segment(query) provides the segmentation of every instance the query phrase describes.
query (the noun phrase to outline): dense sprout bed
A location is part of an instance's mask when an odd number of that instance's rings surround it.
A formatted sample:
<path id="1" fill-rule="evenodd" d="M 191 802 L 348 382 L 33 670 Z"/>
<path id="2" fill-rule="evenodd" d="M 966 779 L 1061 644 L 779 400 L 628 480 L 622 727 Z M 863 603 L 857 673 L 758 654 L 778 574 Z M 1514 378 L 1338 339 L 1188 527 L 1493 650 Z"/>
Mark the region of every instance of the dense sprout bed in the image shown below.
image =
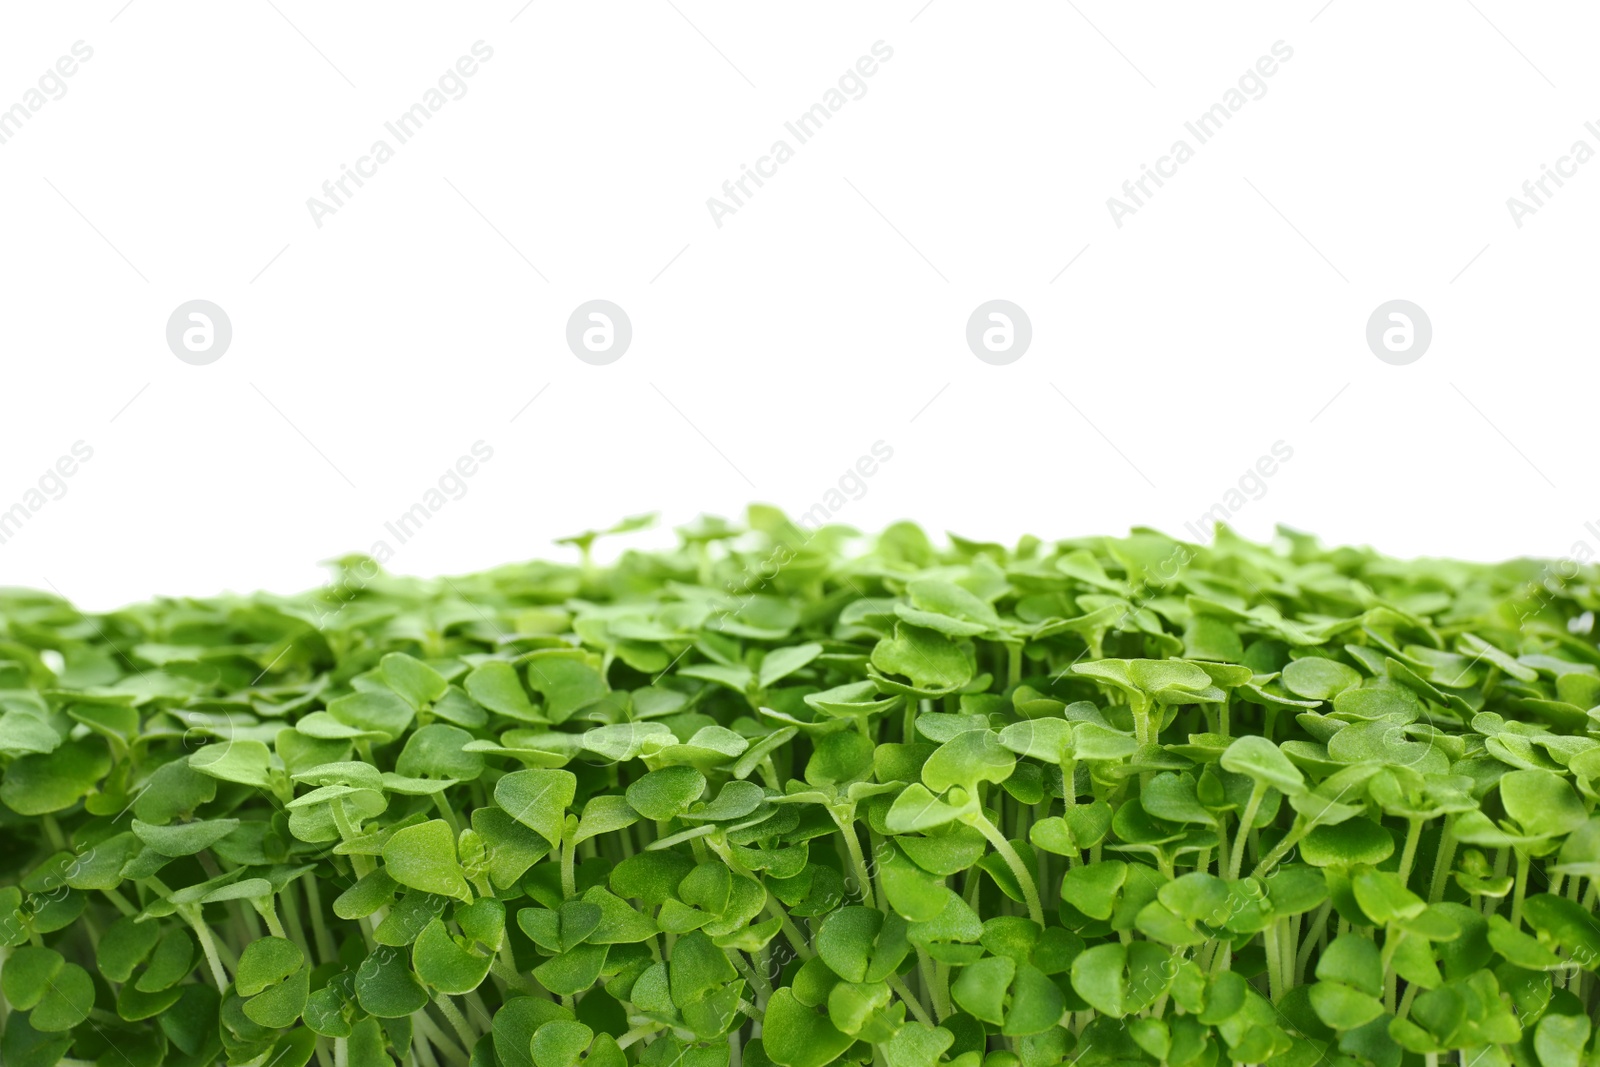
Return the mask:
<path id="1" fill-rule="evenodd" d="M 1208 547 L 1154 534 L 999 546 L 953 538 L 945 549 L 904 523 L 867 542 L 840 527 L 809 531 L 758 507 L 744 529 L 702 520 L 669 552 L 623 554 L 615 564 L 574 563 L 531 563 L 438 582 L 388 577 L 365 558 L 342 560 L 334 584 L 309 596 L 163 600 L 97 616 L 43 593 L 0 591 L 0 1059 L 7 1067 L 184 1065 L 494 1067 L 761 1067 L 1114 1064 L 1423 1065 L 1574 1067 L 1595 1061 L 1600 869 L 1600 672 L 1587 567 L 1394 560 L 1285 532 L 1268 548 L 1220 531 Z"/>

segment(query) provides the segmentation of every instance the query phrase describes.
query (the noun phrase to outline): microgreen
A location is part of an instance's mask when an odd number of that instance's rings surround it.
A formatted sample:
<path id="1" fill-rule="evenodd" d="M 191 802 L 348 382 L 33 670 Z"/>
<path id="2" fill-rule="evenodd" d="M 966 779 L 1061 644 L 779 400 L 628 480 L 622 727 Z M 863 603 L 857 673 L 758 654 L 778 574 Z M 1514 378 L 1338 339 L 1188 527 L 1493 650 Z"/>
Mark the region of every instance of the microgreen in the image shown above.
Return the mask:
<path id="1" fill-rule="evenodd" d="M 771 508 L 752 508 L 748 530 L 710 519 L 683 530 L 678 548 L 597 563 L 591 543 L 641 522 L 571 537 L 576 564 L 531 563 L 440 582 L 391 578 L 353 557 L 328 592 L 158 602 L 92 616 L 49 594 L 0 589 L 0 1063 L 11 1066 L 325 1067 L 1019 1067 L 1256 1064 L 1290 1067 L 1436 1067 L 1444 1056 L 1482 1067 L 1586 1067 L 1600 1061 L 1600 651 L 1593 636 L 1597 573 L 1544 582 L 1536 563 L 1399 562 L 1285 532 L 1265 547 L 1220 530 L 1212 546 L 1183 545 L 1155 533 L 1007 546 L 953 537 L 945 550 L 907 523 L 869 541 L 840 526 L 805 532 Z"/>

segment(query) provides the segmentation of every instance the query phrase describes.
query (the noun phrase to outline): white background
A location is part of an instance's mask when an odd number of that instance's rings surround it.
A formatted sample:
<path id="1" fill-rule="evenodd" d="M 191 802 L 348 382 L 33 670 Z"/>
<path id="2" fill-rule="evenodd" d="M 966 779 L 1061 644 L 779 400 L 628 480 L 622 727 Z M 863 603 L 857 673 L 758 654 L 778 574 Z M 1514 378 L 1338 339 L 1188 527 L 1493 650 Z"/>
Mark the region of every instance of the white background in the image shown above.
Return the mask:
<path id="1" fill-rule="evenodd" d="M 654 509 L 670 524 L 763 501 L 804 512 L 880 439 L 894 454 L 837 518 L 869 530 L 901 517 L 980 538 L 1118 533 L 1142 523 L 1180 534 L 1280 439 L 1294 453 L 1234 523 L 1259 537 L 1279 522 L 1403 555 L 1564 554 L 1592 536 L 1594 468 L 1596 160 L 1517 228 L 1505 203 L 1600 120 L 1599 11 L 1586 4 L 1346 0 L 1213 5 L 1007 2 L 740 4 L 690 0 L 417 4 L 100 0 L 0 6 L 0 109 L 16 103 L 80 39 L 95 54 L 1 149 L 0 511 L 13 505 L 79 439 L 95 454 L 0 550 L 0 583 L 51 588 L 97 609 L 152 595 L 303 588 L 322 580 L 318 561 L 387 540 L 398 573 L 454 573 L 557 552 L 551 538 Z M 1294 57 L 1120 229 L 1105 202 L 1159 156 L 1281 39 Z M 481 39 L 494 57 L 320 229 L 305 202 L 357 158 Z M 1032 317 L 1032 348 L 1008 367 L 980 363 L 964 343 L 967 316 L 990 298 L 1014 300 Z M 216 301 L 232 317 L 233 346 L 211 366 L 182 364 L 165 346 L 167 316 L 194 297 Z M 1432 317 L 1433 346 L 1411 366 L 1385 365 L 1366 348 L 1366 318 L 1391 298 L 1415 300 Z M 609 367 L 581 363 L 564 344 L 567 316 L 597 296 L 628 310 L 633 346 Z M 384 529 L 480 439 L 495 457 L 404 546 Z M 880 40 L 894 55 L 807 145 L 784 130 Z M 796 155 L 719 229 L 705 202 L 782 137 Z"/>

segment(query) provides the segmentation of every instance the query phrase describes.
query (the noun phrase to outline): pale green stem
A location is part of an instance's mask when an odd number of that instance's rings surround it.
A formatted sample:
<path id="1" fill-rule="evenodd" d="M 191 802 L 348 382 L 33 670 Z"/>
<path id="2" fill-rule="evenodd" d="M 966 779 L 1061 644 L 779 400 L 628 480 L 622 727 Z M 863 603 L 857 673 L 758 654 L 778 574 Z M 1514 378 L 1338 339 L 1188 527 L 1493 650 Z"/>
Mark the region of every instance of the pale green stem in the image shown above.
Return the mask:
<path id="1" fill-rule="evenodd" d="M 268 896 L 257 900 L 251 900 L 252 904 L 265 922 L 272 935 L 287 940 L 288 936 L 276 913 L 272 897 Z"/>
<path id="2" fill-rule="evenodd" d="M 321 896 L 315 872 L 308 872 L 301 880 L 305 885 L 309 913 L 313 929 L 313 935 L 320 959 L 324 962 L 332 962 L 338 958 L 336 948 L 324 920 Z"/>
<path id="3" fill-rule="evenodd" d="M 1408 820 L 1408 830 L 1399 866 L 1398 873 L 1400 881 L 1403 885 L 1408 883 L 1424 823 L 1422 819 L 1413 817 Z"/>
<path id="4" fill-rule="evenodd" d="M 457 1044 L 441 1031 L 431 1017 L 422 1009 L 411 1016 L 419 1032 L 427 1036 L 428 1041 L 453 1061 L 462 1064 L 468 1063 L 470 1056 L 470 1050 L 462 1050 Z"/>
<path id="5" fill-rule="evenodd" d="M 1456 841 L 1453 830 L 1454 824 L 1454 814 L 1447 817 L 1441 832 L 1428 899 L 1430 903 L 1436 903 L 1442 899 L 1447 879 L 1451 871 L 1456 845 Z"/>
<path id="6" fill-rule="evenodd" d="M 218 991 L 223 992 L 227 989 L 230 980 L 218 955 L 218 950 L 207 925 L 196 915 L 180 913 L 194 931 L 202 947 Z"/>
<path id="7" fill-rule="evenodd" d="M 113 887 L 101 891 L 123 916 L 133 916 L 138 914 L 139 909 L 129 902 L 123 894 Z"/>
<path id="8" fill-rule="evenodd" d="M 917 1020 L 930 1027 L 934 1025 L 934 1020 L 930 1018 L 925 1008 L 899 977 L 892 975 L 887 978 L 887 983 L 890 987 L 906 1004 L 908 1009 Z"/>
<path id="9" fill-rule="evenodd" d="M 1264 950 L 1268 968 L 1269 996 L 1273 1003 L 1277 1003 L 1281 998 L 1285 990 L 1285 979 L 1282 965 L 1280 943 L 1280 921 L 1272 921 L 1264 931 Z"/>
<path id="10" fill-rule="evenodd" d="M 445 1019 L 461 1040 L 466 1049 L 470 1050 L 476 1045 L 477 1035 L 463 1015 L 446 994 L 439 993 L 434 996 L 433 1001 Z"/>
<path id="11" fill-rule="evenodd" d="M 1520 929 L 1524 900 L 1531 861 L 1529 854 L 1520 848 L 1515 851 L 1516 859 L 1516 874 L 1510 920 L 1513 929 Z"/>
<path id="12" fill-rule="evenodd" d="M 616 1039 L 618 1047 L 624 1049 L 646 1037 L 664 1028 L 665 1024 L 652 1022 L 641 1025 L 627 1032 Z"/>
<path id="13" fill-rule="evenodd" d="M 803 961 L 811 959 L 814 954 L 806 938 L 797 928 L 779 901 L 769 891 L 766 908 L 769 913 L 780 920 L 781 927 L 799 957 Z"/>
<path id="14" fill-rule="evenodd" d="M 1241 816 L 1232 848 L 1229 879 L 1234 881 L 1239 878 L 1244 856 L 1247 838 L 1249 832 L 1269 787 L 1263 782 L 1257 782 L 1253 787 L 1251 795 Z"/>
<path id="15" fill-rule="evenodd" d="M 979 813 L 974 818 L 974 824 L 1002 857 L 1018 882 L 1032 921 L 1044 927 L 1045 921 L 1038 889 L 1030 872 L 1010 843 L 984 814 Z"/>
<path id="16" fill-rule="evenodd" d="M 569 899 L 576 897 L 573 836 L 570 832 L 563 835 L 561 846 L 561 880 L 564 898 Z"/>
<path id="17" fill-rule="evenodd" d="M 924 946 L 919 943 L 916 947 L 919 970 L 923 984 L 929 992 L 936 1017 L 941 1021 L 951 1013 L 951 1007 L 947 993 L 936 977 L 933 963 Z"/>
<path id="18" fill-rule="evenodd" d="M 841 833 L 859 884 L 858 893 L 862 904 L 870 906 L 874 903 L 874 889 L 871 876 L 855 830 L 852 804 L 852 810 L 843 814 L 829 809 Z"/>
<path id="19" fill-rule="evenodd" d="M 1309 831 L 1309 826 L 1298 819 L 1288 832 L 1257 864 L 1252 871 L 1252 877 L 1261 878 L 1286 855 Z"/>

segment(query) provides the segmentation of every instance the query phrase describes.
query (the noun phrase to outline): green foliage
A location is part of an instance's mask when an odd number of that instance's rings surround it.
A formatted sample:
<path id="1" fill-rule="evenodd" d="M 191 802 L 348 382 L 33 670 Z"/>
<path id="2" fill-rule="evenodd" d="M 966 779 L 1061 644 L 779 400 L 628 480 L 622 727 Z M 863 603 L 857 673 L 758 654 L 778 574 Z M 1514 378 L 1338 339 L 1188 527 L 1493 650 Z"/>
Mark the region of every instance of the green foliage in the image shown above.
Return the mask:
<path id="1" fill-rule="evenodd" d="M 1212 546 L 1185 545 L 1154 533 L 1006 546 L 954 538 L 944 550 L 906 523 L 869 542 L 835 526 L 808 532 L 770 508 L 752 508 L 748 532 L 712 519 L 683 530 L 680 547 L 597 564 L 582 533 L 577 565 L 530 563 L 440 582 L 393 578 L 352 557 L 329 588 L 303 596 L 167 600 L 91 616 L 50 595 L 0 589 L 0 1062 L 388 1067 L 729 1067 L 866 1067 L 1216 1067 L 1225 1062 L 1297 1067 L 1424 1067 L 1442 1062 L 1578 1067 L 1600 1062 L 1600 920 L 1600 656 L 1595 569 L 1389 560 L 1367 550 L 1327 549 L 1290 530 L 1261 547 L 1220 529 Z"/>

